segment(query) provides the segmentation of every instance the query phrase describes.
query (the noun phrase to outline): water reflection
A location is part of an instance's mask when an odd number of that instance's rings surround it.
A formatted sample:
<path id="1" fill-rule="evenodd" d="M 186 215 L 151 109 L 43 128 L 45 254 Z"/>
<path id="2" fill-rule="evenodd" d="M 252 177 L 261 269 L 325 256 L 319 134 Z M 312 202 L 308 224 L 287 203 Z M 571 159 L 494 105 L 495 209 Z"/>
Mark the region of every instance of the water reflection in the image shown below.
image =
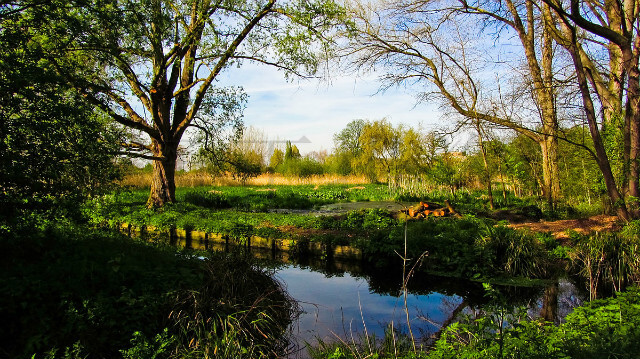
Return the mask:
<path id="1" fill-rule="evenodd" d="M 318 338 L 325 340 L 357 340 L 363 334 L 382 336 L 391 323 L 396 330 L 406 333 L 408 327 L 402 288 L 402 271 L 398 268 L 379 270 L 363 267 L 360 263 L 335 260 L 329 261 L 313 258 L 284 260 L 263 259 L 262 265 L 273 269 L 275 277 L 281 281 L 290 295 L 300 302 L 303 313 L 293 327 L 293 333 L 299 348 L 303 348 L 305 343 L 315 343 Z M 407 308 L 409 312 L 409 320 L 414 334 L 425 342 L 432 342 L 439 337 L 441 329 L 458 320 L 460 313 L 473 317 L 482 315 L 496 306 L 481 283 L 453 278 L 442 277 L 418 272 L 408 283 Z M 498 302 L 508 310 L 519 307 L 527 307 L 530 317 L 540 317 L 558 323 L 584 298 L 568 280 L 561 280 L 545 287 L 494 286 L 500 297 Z M 305 358 L 305 351 L 301 349 L 291 358 Z"/>
<path id="2" fill-rule="evenodd" d="M 305 358 L 304 343 L 315 343 L 318 338 L 325 340 L 356 340 L 364 334 L 382 337 L 388 325 L 401 332 L 407 332 L 407 318 L 402 288 L 402 268 L 387 268 L 383 270 L 366 267 L 358 260 L 345 260 L 314 257 L 294 257 L 290 253 L 267 248 L 252 248 L 233 246 L 228 243 L 191 238 L 173 238 L 172 244 L 185 248 L 225 251 L 243 251 L 257 259 L 262 267 L 270 269 L 275 277 L 281 281 L 291 297 L 298 301 L 303 312 L 293 326 L 292 330 L 298 350 L 294 350 L 293 358 Z M 414 334 L 427 341 L 437 338 L 442 328 L 457 320 L 460 314 L 475 316 L 483 315 L 490 300 L 482 283 L 453 278 L 443 277 L 418 272 L 408 282 L 406 304 L 410 324 Z M 580 304 L 584 297 L 568 280 L 561 280 L 546 287 L 523 287 L 495 286 L 502 306 L 507 308 L 526 307 L 531 317 L 539 317 L 558 323 L 576 306 Z"/>

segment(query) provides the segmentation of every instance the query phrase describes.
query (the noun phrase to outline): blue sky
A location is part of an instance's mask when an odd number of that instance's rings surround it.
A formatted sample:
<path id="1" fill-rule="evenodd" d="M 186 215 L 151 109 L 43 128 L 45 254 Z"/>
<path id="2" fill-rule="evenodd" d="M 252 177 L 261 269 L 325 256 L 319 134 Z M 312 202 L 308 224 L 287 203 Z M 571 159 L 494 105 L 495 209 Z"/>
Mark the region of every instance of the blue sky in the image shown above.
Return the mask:
<path id="1" fill-rule="evenodd" d="M 344 128 L 350 120 L 358 119 L 377 120 L 385 117 L 395 124 L 402 123 L 416 128 L 421 124 L 427 130 L 434 129 L 440 121 L 440 115 L 436 105 L 422 104 L 416 106 L 414 97 L 405 89 L 393 89 L 381 94 L 376 94 L 380 84 L 375 75 L 366 78 L 335 74 L 328 80 L 295 80 L 287 82 L 283 73 L 266 66 L 246 64 L 239 68 L 233 68 L 221 75 L 219 85 L 229 85 L 242 86 L 249 97 L 247 107 L 244 113 L 245 124 L 263 130 L 270 140 L 296 140 L 305 135 L 311 143 L 297 145 L 303 154 L 313 151 L 324 150 L 331 150 L 333 146 L 333 134 Z"/>

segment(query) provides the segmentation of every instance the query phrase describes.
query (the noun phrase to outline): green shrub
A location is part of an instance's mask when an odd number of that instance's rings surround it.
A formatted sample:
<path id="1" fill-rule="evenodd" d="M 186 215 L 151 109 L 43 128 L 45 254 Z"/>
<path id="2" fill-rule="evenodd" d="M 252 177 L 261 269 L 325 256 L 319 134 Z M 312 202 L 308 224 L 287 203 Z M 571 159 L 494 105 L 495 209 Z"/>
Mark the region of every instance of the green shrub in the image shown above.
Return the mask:
<path id="1" fill-rule="evenodd" d="M 280 173 L 286 176 L 309 177 L 313 175 L 320 175 L 324 173 L 324 169 L 321 163 L 309 158 L 294 158 L 286 161 L 275 168 L 276 172 Z"/>
<path id="2" fill-rule="evenodd" d="M 191 191 L 184 194 L 183 200 L 188 203 L 198 206 L 212 209 L 231 208 L 231 205 L 227 199 L 223 195 L 209 191 Z"/>
<path id="3" fill-rule="evenodd" d="M 537 358 L 544 359 L 548 358 L 569 359 L 624 358 L 628 359 L 637 358 L 640 351 L 640 291 L 635 287 L 626 292 L 618 293 L 615 297 L 593 301 L 577 308 L 567 316 L 564 323 L 558 326 L 534 320 L 521 320 L 511 321 L 503 331 L 497 330 L 503 318 L 489 315 L 470 322 L 462 322 L 450 326 L 429 354 L 428 358 L 520 358 L 524 359 Z"/>
<path id="4" fill-rule="evenodd" d="M 593 235 L 583 235 L 572 231 L 571 238 L 575 243 L 568 253 L 573 271 L 586 280 L 593 299 L 598 294 L 598 286 L 602 284 L 619 290 L 630 284 L 640 284 L 640 226 L 636 220 L 628 224 L 618 233 L 597 233 Z"/>
<path id="5" fill-rule="evenodd" d="M 480 245 L 483 246 L 488 257 L 489 262 L 495 272 L 504 272 L 511 276 L 538 277 L 544 277 L 547 273 L 549 259 L 547 251 L 534 234 L 522 231 L 518 231 L 503 225 L 496 226 L 486 226 L 480 239 Z"/>
<path id="6" fill-rule="evenodd" d="M 614 297 L 594 300 L 576 309 L 566 317 L 566 323 L 561 326 L 558 334 L 565 352 L 572 358 L 590 359 L 611 358 L 637 358 L 640 353 L 640 291 L 636 286 L 624 292 L 618 292 Z"/>
<path id="7" fill-rule="evenodd" d="M 399 260 L 397 253 L 404 253 L 405 234 L 406 234 L 407 248 L 407 255 L 412 258 L 418 258 L 424 251 L 429 252 L 425 263 L 426 269 L 437 271 L 445 271 L 453 275 L 469 277 L 475 273 L 482 272 L 485 264 L 483 248 L 475 245 L 476 239 L 479 235 L 481 220 L 468 217 L 463 219 L 443 218 L 428 218 L 422 221 L 406 222 L 406 233 L 405 226 L 396 226 L 390 229 L 387 235 L 374 236 L 364 245 L 363 252 L 366 258 L 379 266 L 397 265 Z"/>

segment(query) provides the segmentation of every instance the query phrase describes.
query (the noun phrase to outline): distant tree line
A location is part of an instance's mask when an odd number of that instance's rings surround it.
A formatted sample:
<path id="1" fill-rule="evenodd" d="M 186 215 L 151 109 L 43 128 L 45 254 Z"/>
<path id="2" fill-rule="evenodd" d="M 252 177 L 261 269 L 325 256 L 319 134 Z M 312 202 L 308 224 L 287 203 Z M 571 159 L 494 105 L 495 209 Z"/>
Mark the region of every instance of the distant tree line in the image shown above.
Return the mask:
<path id="1" fill-rule="evenodd" d="M 386 182 L 393 188 L 421 188 L 444 189 L 454 194 L 461 189 L 486 189 L 490 183 L 493 192 L 506 198 L 508 192 L 518 196 L 543 196 L 544 190 L 543 168 L 544 160 L 536 142 L 521 133 L 515 136 L 484 129 L 484 138 L 482 142 L 472 137 L 463 149 L 452 150 L 448 135 L 400 124 L 395 126 L 386 119 L 372 120 L 357 119 L 350 122 L 341 130 L 334 134 L 334 147 L 332 151 L 311 152 L 303 157 L 296 145 L 287 140 L 282 147 L 274 146 L 264 133 L 251 127 L 247 129 L 238 141 L 230 147 L 224 161 L 217 161 L 201 152 L 207 170 L 214 174 L 227 173 L 243 181 L 262 174 L 269 173 L 298 177 L 328 174 L 347 176 L 362 176 L 371 182 Z M 560 142 L 558 153 L 558 180 L 562 189 L 561 198 L 566 202 L 577 203 L 600 204 L 606 191 L 601 174 L 594 159 L 588 155 L 586 150 L 566 142 Z M 565 136 L 576 141 L 588 138 L 587 127 L 576 126 L 562 130 Z M 269 154 L 269 143 L 274 147 Z"/>

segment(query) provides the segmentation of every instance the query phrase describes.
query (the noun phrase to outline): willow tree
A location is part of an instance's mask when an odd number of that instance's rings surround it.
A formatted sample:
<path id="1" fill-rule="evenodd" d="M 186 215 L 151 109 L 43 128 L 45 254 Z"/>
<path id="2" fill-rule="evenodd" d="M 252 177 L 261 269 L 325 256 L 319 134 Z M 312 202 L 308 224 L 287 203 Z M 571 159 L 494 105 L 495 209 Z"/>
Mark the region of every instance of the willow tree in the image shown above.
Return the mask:
<path id="1" fill-rule="evenodd" d="M 102 110 L 131 133 L 134 140 L 122 144 L 127 154 L 153 161 L 153 179 L 147 206 L 152 207 L 175 201 L 175 171 L 179 145 L 189 127 L 205 131 L 203 138 L 209 141 L 233 128 L 240 129 L 244 100 L 241 88 L 217 88 L 216 83 L 221 74 L 249 62 L 273 66 L 295 75 L 310 75 L 318 68 L 319 53 L 328 49 L 327 30 L 332 28 L 332 21 L 341 16 L 341 8 L 329 0 L 108 0 L 84 3 L 80 6 L 59 9 L 68 13 L 68 26 L 81 28 L 81 34 L 64 46 L 65 54 L 52 53 L 50 59 L 88 101 Z M 81 72 L 67 64 L 70 57 L 87 65 Z"/>
<path id="2" fill-rule="evenodd" d="M 384 69 L 384 86 L 402 85 L 417 89 L 419 101 L 440 100 L 444 108 L 460 116 L 471 126 L 479 121 L 514 130 L 534 140 L 540 147 L 543 159 L 543 180 L 540 185 L 549 204 L 553 206 L 561 196 L 557 163 L 559 119 L 557 100 L 559 84 L 555 77 L 557 68 L 555 64 L 552 37 L 545 29 L 540 11 L 533 0 L 517 1 L 505 0 L 485 1 L 391 0 L 373 5 L 354 3 L 350 8 L 357 30 L 350 33 L 352 40 L 344 50 L 358 70 Z M 498 80 L 491 70 L 502 74 Z M 486 36 L 497 36 L 489 42 Z M 508 88 L 508 83 L 521 82 Z M 510 76 L 506 74 L 515 72 L 518 76 Z"/>

